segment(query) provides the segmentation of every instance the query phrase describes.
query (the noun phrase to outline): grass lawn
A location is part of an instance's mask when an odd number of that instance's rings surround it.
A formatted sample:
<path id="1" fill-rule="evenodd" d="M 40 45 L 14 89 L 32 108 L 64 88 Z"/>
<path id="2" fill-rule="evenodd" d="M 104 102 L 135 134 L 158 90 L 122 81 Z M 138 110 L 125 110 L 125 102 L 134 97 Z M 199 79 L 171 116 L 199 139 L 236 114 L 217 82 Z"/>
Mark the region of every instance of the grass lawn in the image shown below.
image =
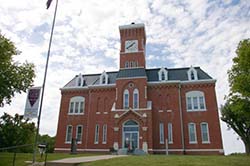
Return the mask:
<path id="1" fill-rule="evenodd" d="M 82 166 L 126 166 L 130 165 L 143 166 L 250 166 L 250 156 L 243 155 L 221 156 L 205 156 L 171 155 L 168 156 L 164 155 L 148 155 L 144 156 L 131 156 L 106 160 L 102 160 L 89 163 L 82 164 Z M 55 160 L 64 158 L 75 157 L 98 155 L 91 153 L 73 155 L 60 153 L 54 153 L 52 154 L 48 154 L 47 160 Z M 26 166 L 25 161 L 32 161 L 32 154 L 24 153 L 17 153 L 16 158 L 16 166 Z M 12 166 L 13 153 L 0 153 L 0 166 Z M 39 160 L 41 156 L 37 156 L 37 160 Z"/>
<path id="2" fill-rule="evenodd" d="M 121 158 L 116 158 L 108 160 L 102 161 L 97 161 L 89 163 L 82 164 L 82 166 L 135 166 L 133 165 L 140 166 L 250 166 L 250 156 L 241 155 L 229 156 L 194 156 L 172 155 L 168 156 L 162 155 L 148 155 L 146 156 L 132 156 Z"/>
<path id="3" fill-rule="evenodd" d="M 67 158 L 76 157 L 89 156 L 98 155 L 96 154 L 90 153 L 92 154 L 87 153 L 74 155 L 63 153 L 48 153 L 47 160 L 47 161 L 60 159 Z M 18 166 L 26 166 L 25 161 L 32 161 L 33 157 L 33 154 L 29 153 L 17 153 L 16 156 L 16 160 L 15 165 Z M 13 158 L 14 154 L 12 153 L 0 153 L 0 166 L 12 166 Z M 36 161 L 40 161 L 44 161 L 44 156 L 42 160 L 41 160 L 40 157 L 39 153 L 36 158 Z"/>

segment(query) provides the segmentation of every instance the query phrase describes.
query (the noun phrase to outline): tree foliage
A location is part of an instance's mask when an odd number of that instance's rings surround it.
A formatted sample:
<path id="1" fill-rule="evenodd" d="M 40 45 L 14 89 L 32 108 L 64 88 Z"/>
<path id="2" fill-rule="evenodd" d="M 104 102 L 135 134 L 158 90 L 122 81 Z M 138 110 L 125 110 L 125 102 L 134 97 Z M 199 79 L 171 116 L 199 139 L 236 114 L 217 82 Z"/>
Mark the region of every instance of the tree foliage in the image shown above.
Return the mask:
<path id="1" fill-rule="evenodd" d="M 9 147 L 19 145 L 30 144 L 35 141 L 34 140 L 35 128 L 36 130 L 35 125 L 33 122 L 29 122 L 29 120 L 28 119 L 24 119 L 24 117 L 17 114 L 14 115 L 16 116 L 12 116 L 6 113 L 4 113 L 4 115 L 0 117 L 0 148 Z M 17 149 L 23 152 L 32 151 L 32 146 L 31 146 L 27 148 Z"/>
<path id="2" fill-rule="evenodd" d="M 50 137 L 50 136 L 46 134 L 47 135 L 40 135 L 39 138 L 39 143 L 44 144 L 48 145 L 47 146 L 47 152 L 49 153 L 53 153 L 54 152 L 55 138 L 56 137 Z"/>
<path id="3" fill-rule="evenodd" d="M 243 96 L 248 97 L 250 97 L 250 39 L 246 39 L 242 41 L 241 40 L 236 51 L 237 56 L 234 58 L 233 59 L 233 64 L 232 69 L 228 71 L 229 77 L 230 89 L 232 93 L 239 93 Z"/>
<path id="4" fill-rule="evenodd" d="M 227 97 L 227 100 L 224 106 L 221 107 L 222 121 L 226 122 L 229 128 L 232 128 L 241 138 L 245 145 L 246 153 L 250 155 L 250 39 L 245 39 L 239 43 L 238 47 L 236 51 L 237 56 L 233 60 L 233 64 L 232 69 L 228 71 L 230 88 L 230 93 Z"/>
<path id="5" fill-rule="evenodd" d="M 19 55 L 20 53 L 15 46 L 13 42 L 6 38 L 0 33 L 0 107 L 3 107 L 5 103 L 10 104 L 11 102 L 11 98 L 14 97 L 14 94 L 24 92 L 32 85 L 34 77 L 35 77 L 34 66 L 33 64 L 26 62 L 22 64 L 19 63 L 14 61 L 14 56 Z"/>

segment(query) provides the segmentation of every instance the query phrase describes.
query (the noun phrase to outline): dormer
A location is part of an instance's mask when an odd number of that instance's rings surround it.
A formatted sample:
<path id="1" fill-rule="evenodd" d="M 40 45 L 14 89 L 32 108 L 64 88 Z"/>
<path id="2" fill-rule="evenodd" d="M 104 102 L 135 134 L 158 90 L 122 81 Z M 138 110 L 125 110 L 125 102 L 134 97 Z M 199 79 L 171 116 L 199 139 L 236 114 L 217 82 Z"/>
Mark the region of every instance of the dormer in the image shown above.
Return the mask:
<path id="1" fill-rule="evenodd" d="M 76 80 L 75 84 L 76 83 L 75 85 L 78 87 L 80 87 L 84 86 L 85 82 L 85 81 L 81 73 L 77 76 Z"/>
<path id="2" fill-rule="evenodd" d="M 108 84 L 108 76 L 106 72 L 104 71 L 100 76 L 100 84 Z"/>
<path id="3" fill-rule="evenodd" d="M 159 81 L 164 81 L 168 80 L 168 71 L 164 68 L 163 67 L 158 71 L 158 75 Z"/>
<path id="4" fill-rule="evenodd" d="M 195 69 L 192 65 L 188 71 L 187 70 L 188 78 L 189 81 L 198 80 L 198 77 L 196 69 Z"/>

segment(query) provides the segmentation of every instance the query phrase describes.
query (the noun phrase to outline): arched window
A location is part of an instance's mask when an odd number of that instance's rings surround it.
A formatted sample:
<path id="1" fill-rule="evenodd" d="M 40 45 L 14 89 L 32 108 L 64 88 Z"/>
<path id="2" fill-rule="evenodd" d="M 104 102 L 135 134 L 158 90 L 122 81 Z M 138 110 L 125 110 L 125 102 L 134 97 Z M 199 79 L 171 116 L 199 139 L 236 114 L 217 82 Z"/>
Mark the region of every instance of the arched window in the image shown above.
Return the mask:
<path id="1" fill-rule="evenodd" d="M 125 68 L 129 68 L 129 62 L 127 60 L 125 63 Z"/>
<path id="2" fill-rule="evenodd" d="M 202 122 L 200 125 L 201 129 L 201 133 L 202 143 L 207 144 L 205 143 L 210 143 L 209 134 L 208 123 L 206 122 Z"/>
<path id="3" fill-rule="evenodd" d="M 161 74 L 161 80 L 165 80 L 165 73 L 163 71 Z"/>
<path id="4" fill-rule="evenodd" d="M 190 91 L 186 93 L 186 105 L 187 111 L 206 111 L 205 98 L 204 93 L 201 91 Z"/>
<path id="5" fill-rule="evenodd" d="M 196 130 L 196 126 L 195 123 L 191 123 L 193 122 L 189 123 L 188 124 L 189 138 L 189 143 L 192 144 L 196 144 L 197 142 Z"/>
<path id="6" fill-rule="evenodd" d="M 134 89 L 133 94 L 133 108 L 137 109 L 138 107 L 139 109 L 139 93 L 138 89 Z"/>
<path id="7" fill-rule="evenodd" d="M 81 96 L 75 96 L 77 97 L 72 97 L 70 100 L 69 109 L 68 113 L 71 114 L 84 114 L 85 104 L 85 98 Z"/>
<path id="8" fill-rule="evenodd" d="M 123 105 L 124 109 L 128 109 L 129 107 L 129 91 L 126 89 L 125 88 L 123 95 Z"/>

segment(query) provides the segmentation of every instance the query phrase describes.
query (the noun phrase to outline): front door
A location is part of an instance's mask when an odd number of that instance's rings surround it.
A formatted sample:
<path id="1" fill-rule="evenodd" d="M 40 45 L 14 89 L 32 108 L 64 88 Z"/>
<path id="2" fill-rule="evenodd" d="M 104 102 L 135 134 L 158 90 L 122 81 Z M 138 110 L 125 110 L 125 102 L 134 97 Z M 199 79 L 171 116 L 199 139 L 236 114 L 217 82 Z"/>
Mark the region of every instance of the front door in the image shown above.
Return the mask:
<path id="1" fill-rule="evenodd" d="M 124 142 L 124 148 L 128 148 L 130 150 L 137 149 L 138 147 L 138 132 L 125 132 L 124 135 L 124 140 L 123 138 Z"/>
<path id="2" fill-rule="evenodd" d="M 128 148 L 129 150 L 133 150 L 139 148 L 139 128 L 137 123 L 131 120 L 129 121 L 127 121 L 123 126 L 123 148 Z"/>

